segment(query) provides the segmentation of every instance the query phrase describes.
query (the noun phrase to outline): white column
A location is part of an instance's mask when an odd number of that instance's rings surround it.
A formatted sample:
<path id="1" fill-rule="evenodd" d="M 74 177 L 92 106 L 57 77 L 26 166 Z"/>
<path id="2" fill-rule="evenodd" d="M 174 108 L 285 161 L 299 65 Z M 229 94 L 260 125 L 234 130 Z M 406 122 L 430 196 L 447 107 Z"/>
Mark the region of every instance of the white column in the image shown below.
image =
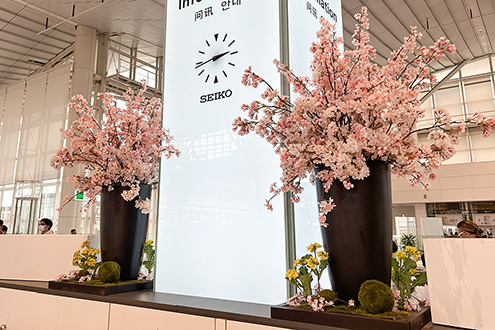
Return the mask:
<path id="1" fill-rule="evenodd" d="M 93 28 L 80 25 L 76 27 L 76 34 L 74 52 L 74 56 L 73 73 L 71 89 L 71 95 L 81 94 L 90 102 L 92 95 L 96 53 L 97 37 L 97 30 Z M 82 206 L 80 202 L 72 202 L 65 206 L 63 211 L 58 214 L 58 233 L 65 234 L 69 234 L 71 229 L 75 228 L 79 229 L 79 225 L 81 220 L 81 214 L 78 209 Z M 77 166 L 73 168 L 63 168 L 62 176 L 63 176 L 61 187 L 61 197 L 70 196 L 74 195 L 74 189 L 72 183 L 66 181 L 66 178 L 81 171 L 83 167 Z M 74 111 L 69 111 L 68 122 L 71 123 L 78 118 Z"/>

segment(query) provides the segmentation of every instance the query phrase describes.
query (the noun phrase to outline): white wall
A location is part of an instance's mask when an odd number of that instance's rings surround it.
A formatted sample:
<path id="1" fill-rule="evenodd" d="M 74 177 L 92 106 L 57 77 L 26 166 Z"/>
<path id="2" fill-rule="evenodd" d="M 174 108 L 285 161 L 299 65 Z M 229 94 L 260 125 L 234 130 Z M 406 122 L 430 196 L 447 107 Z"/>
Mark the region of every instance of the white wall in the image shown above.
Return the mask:
<path id="1" fill-rule="evenodd" d="M 35 280 L 53 280 L 59 275 L 64 273 L 66 274 L 73 269 L 77 269 L 77 267 L 72 265 L 72 260 L 73 254 L 76 250 L 81 249 L 81 243 L 89 237 L 86 235 L 2 235 L 0 238 L 0 270 L 0 279 Z M 95 246 L 100 242 L 96 242 Z"/>
<path id="2" fill-rule="evenodd" d="M 392 204 L 421 203 L 446 202 L 479 201 L 490 201 L 495 200 L 495 161 L 485 162 L 445 165 L 441 165 L 436 172 L 437 178 L 432 181 L 432 186 L 429 192 L 423 189 L 421 185 L 411 188 L 407 180 L 403 178 L 398 178 L 392 175 Z"/>

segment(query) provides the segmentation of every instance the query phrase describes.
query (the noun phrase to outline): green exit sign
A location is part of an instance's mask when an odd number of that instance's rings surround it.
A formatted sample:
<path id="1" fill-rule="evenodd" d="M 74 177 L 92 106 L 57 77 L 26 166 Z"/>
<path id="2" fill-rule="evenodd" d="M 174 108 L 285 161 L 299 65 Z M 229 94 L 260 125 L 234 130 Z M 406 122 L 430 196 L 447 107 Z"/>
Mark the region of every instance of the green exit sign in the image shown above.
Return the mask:
<path id="1" fill-rule="evenodd" d="M 76 190 L 75 196 L 75 200 L 79 200 L 80 201 L 84 200 L 84 191 L 80 192 L 82 191 Z"/>

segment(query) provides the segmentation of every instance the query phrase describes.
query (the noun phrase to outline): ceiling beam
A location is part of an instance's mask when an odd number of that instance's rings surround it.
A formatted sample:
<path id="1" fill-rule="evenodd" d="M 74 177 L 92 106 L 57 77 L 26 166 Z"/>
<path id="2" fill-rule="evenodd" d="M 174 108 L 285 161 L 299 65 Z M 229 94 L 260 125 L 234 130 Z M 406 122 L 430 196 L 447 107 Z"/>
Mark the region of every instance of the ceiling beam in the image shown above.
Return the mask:
<path id="1" fill-rule="evenodd" d="M 452 77 L 465 65 L 469 62 L 470 62 L 470 59 L 465 59 L 460 63 L 446 76 L 439 82 L 426 94 L 422 96 L 420 100 L 420 104 L 424 103 L 427 99 Z"/>
<path id="2" fill-rule="evenodd" d="M 53 67 L 58 63 L 66 58 L 72 54 L 74 49 L 74 44 L 73 42 L 70 46 L 65 49 L 60 53 L 58 55 L 51 59 L 40 67 L 33 71 L 30 75 L 30 76 L 35 74 L 39 72 L 42 72 L 48 70 Z"/>

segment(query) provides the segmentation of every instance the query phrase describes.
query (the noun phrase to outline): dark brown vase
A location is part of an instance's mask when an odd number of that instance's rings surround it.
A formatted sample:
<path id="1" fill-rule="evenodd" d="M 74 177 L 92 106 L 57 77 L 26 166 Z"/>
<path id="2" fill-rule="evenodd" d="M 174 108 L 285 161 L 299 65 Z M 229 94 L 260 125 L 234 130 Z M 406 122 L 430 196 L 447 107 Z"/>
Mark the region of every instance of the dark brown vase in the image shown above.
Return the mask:
<path id="1" fill-rule="evenodd" d="M 353 180 L 354 188 L 350 190 L 345 189 L 340 181 L 335 181 L 328 193 L 324 193 L 320 180 L 316 179 L 317 199 L 332 197 L 336 206 L 326 217 L 328 226 L 321 228 L 324 248 L 329 254 L 329 271 L 332 288 L 337 293 L 339 298 L 346 301 L 350 299 L 357 301 L 360 286 L 365 280 L 376 279 L 390 286 L 391 274 L 392 232 L 392 211 L 390 170 L 387 163 L 379 161 L 368 161 L 367 164 L 370 170 L 370 176 L 362 180 Z"/>
<path id="2" fill-rule="evenodd" d="M 141 266 L 143 250 L 148 228 L 148 214 L 143 214 L 140 209 L 135 207 L 135 199 L 131 201 L 127 201 L 122 198 L 121 194 L 124 189 L 121 185 L 114 185 L 114 191 L 108 192 L 107 187 L 103 187 L 101 194 L 100 227 L 100 244 L 102 261 L 115 261 L 121 266 L 121 273 L 120 280 L 124 281 L 136 279 L 139 275 L 139 271 Z M 141 185 L 139 197 L 144 200 L 151 195 L 151 185 Z"/>

